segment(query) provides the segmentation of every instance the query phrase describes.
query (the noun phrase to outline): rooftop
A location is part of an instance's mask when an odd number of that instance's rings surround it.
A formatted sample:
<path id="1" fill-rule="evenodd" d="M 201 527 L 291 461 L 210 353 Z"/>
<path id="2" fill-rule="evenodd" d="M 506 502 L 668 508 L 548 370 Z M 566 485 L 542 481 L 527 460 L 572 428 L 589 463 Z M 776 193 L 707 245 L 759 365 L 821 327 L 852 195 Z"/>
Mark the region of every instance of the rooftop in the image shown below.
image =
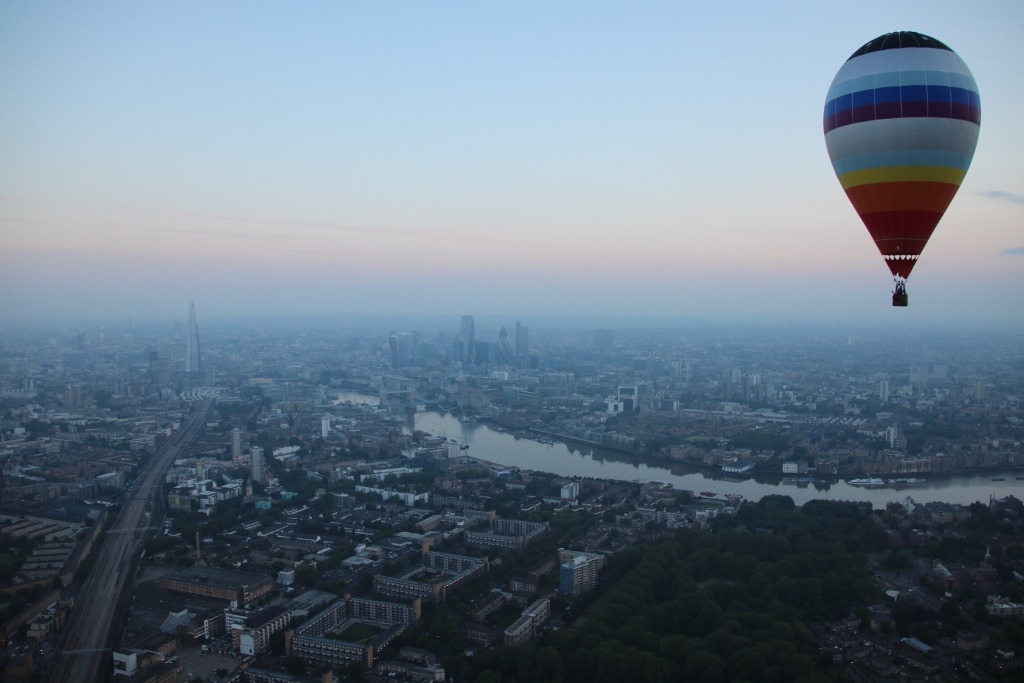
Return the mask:
<path id="1" fill-rule="evenodd" d="M 264 581 L 269 581 L 270 577 L 266 575 L 225 569 L 213 567 L 193 566 L 164 576 L 163 579 L 205 585 L 225 589 L 234 589 L 256 585 Z"/>

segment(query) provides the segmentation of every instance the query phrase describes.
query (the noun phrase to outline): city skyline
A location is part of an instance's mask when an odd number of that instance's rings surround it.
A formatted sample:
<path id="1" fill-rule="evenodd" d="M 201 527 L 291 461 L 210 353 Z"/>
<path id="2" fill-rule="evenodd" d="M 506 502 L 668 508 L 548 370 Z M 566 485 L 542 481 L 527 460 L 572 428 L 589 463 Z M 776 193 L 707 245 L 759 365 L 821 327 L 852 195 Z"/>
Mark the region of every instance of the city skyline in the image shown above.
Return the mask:
<path id="1" fill-rule="evenodd" d="M 268 314 L 339 315 L 379 312 L 458 315 L 467 310 L 522 316 L 572 314 L 688 317 L 722 321 L 855 321 L 866 323 L 1020 325 L 1024 284 L 1022 137 L 1015 123 L 1024 98 L 1015 69 L 1023 60 L 1024 10 L 1016 3 L 992 2 L 981 11 L 952 3 L 863 4 L 855 11 L 795 2 L 780 8 L 680 8 L 653 4 L 643 11 L 586 6 L 409 10 L 402 13 L 311 5 L 303 13 L 266 7 L 238 22 L 239 5 L 197 13 L 197 6 L 80 8 L 5 7 L 0 12 L 0 79 L 12 104 L 0 117 L 0 228 L 5 248 L 0 256 L 0 323 L 94 317 L 176 316 L 183 299 L 198 297 L 208 318 Z M 888 309 L 889 274 L 829 167 L 819 120 L 834 71 L 860 46 L 883 32 L 918 30 L 948 43 L 971 66 L 986 112 L 974 164 L 910 280 L 911 307 L 897 315 Z"/>

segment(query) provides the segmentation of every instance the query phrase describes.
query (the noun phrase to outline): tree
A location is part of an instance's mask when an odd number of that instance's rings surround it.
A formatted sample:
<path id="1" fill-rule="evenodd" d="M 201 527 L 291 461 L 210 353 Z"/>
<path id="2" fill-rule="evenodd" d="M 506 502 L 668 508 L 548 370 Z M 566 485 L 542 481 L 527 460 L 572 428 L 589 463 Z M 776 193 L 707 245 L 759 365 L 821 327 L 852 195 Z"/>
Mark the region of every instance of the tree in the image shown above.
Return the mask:
<path id="1" fill-rule="evenodd" d="M 306 565 L 297 569 L 296 574 L 296 581 L 308 587 L 312 587 L 316 585 L 318 578 L 318 573 L 315 567 L 311 565 Z"/>
<path id="2" fill-rule="evenodd" d="M 301 657 L 293 654 L 287 657 L 286 665 L 289 673 L 293 675 L 301 675 L 305 673 L 307 664 L 305 660 Z"/>

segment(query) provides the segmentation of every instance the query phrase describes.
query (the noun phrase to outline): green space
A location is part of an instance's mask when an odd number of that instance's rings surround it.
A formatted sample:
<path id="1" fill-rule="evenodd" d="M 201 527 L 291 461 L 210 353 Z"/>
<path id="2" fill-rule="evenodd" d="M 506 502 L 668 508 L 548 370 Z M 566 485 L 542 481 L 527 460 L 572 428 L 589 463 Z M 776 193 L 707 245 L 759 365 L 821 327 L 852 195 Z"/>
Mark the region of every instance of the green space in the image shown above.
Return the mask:
<path id="1" fill-rule="evenodd" d="M 767 496 L 758 503 L 744 506 L 736 520 L 724 519 L 714 532 L 682 530 L 669 540 L 636 545 L 616 555 L 609 566 L 607 583 L 572 605 L 561 615 L 571 627 L 548 633 L 540 644 L 480 651 L 475 658 L 458 662 L 462 679 L 490 683 L 515 680 L 612 683 L 766 681 L 815 683 L 842 679 L 828 661 L 819 658 L 807 623 L 848 616 L 855 605 L 868 605 L 878 593 L 869 573 L 866 554 L 884 548 L 884 537 L 863 504 L 815 500 L 798 510 L 787 496 Z"/>
<path id="2" fill-rule="evenodd" d="M 349 625 L 341 631 L 336 633 L 336 639 L 361 644 L 367 643 L 381 632 L 381 627 L 377 625 L 364 622 L 356 622 Z"/>

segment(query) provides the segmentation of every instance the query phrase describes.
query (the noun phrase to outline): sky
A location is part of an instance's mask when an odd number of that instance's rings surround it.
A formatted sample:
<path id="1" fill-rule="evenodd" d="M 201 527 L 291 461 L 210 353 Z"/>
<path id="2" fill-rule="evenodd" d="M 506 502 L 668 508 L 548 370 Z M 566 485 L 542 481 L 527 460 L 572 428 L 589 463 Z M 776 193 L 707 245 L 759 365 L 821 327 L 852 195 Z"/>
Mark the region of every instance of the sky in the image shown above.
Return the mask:
<path id="1" fill-rule="evenodd" d="M 191 297 L 204 316 L 331 315 L 370 313 L 653 316 L 725 321 L 845 320 L 887 325 L 1024 327 L 1024 40 L 1024 2 L 929 2 L 521 3 L 136 3 L 10 2 L 0 4 L 0 324 L 39 320 L 185 317 Z M 893 30 L 918 30 L 949 44 L 971 68 L 982 95 L 982 129 L 972 168 L 910 278 L 908 309 L 890 307 L 891 275 L 832 172 L 820 125 L 826 92 L 838 68 L 863 43 Z"/>

